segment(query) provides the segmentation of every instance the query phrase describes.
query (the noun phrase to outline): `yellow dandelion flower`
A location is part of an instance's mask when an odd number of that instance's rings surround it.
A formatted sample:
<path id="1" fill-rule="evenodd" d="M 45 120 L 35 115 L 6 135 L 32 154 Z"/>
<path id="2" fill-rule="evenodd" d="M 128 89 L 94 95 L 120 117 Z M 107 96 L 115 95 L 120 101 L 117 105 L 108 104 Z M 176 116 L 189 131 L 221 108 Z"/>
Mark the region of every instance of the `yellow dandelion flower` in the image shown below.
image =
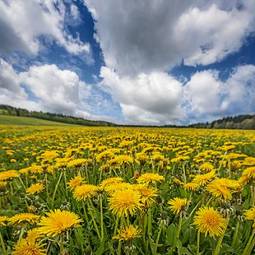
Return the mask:
<path id="1" fill-rule="evenodd" d="M 198 231 L 202 233 L 208 234 L 213 237 L 222 235 L 224 232 L 226 225 L 226 221 L 220 213 L 213 208 L 211 207 L 204 207 L 199 209 L 194 218 L 194 223 L 197 227 Z"/>
<path id="2" fill-rule="evenodd" d="M 168 201 L 168 205 L 170 206 L 170 210 L 175 214 L 177 215 L 178 214 L 182 211 L 183 211 L 186 206 L 187 206 L 188 202 L 189 201 L 185 198 L 181 198 L 177 197 L 175 198 L 174 198 Z"/>
<path id="3" fill-rule="evenodd" d="M 199 168 L 201 171 L 208 172 L 212 170 L 214 170 L 214 166 L 209 162 L 206 162 L 202 164 L 202 166 L 201 164 Z"/>
<path id="4" fill-rule="evenodd" d="M 47 216 L 42 217 L 39 223 L 38 232 L 45 235 L 54 237 L 60 234 L 65 231 L 69 230 L 70 228 L 78 226 L 81 221 L 82 221 L 79 217 L 79 216 L 72 212 L 58 209 L 55 210 L 49 212 L 45 215 Z"/>
<path id="5" fill-rule="evenodd" d="M 250 220 L 254 221 L 254 224 L 255 222 L 255 207 L 254 207 L 250 209 L 245 212 L 244 215 L 246 220 Z M 255 228 L 255 224 L 253 225 Z"/>
<path id="6" fill-rule="evenodd" d="M 191 182 L 188 182 L 190 183 L 183 184 L 184 189 L 188 190 L 193 191 L 197 190 L 199 188 L 199 184 Z"/>
<path id="7" fill-rule="evenodd" d="M 5 226 L 8 220 L 8 217 L 6 216 L 0 216 L 0 227 L 3 226 Z"/>
<path id="8" fill-rule="evenodd" d="M 14 250 L 12 253 L 12 255 L 46 255 L 46 250 L 40 245 L 34 241 L 32 240 L 26 239 L 28 238 L 24 238 L 17 242 L 17 243 L 14 248 Z"/>
<path id="9" fill-rule="evenodd" d="M 213 170 L 209 172 L 208 173 L 199 175 L 199 174 L 195 176 L 193 180 L 192 181 L 192 182 L 197 184 L 201 186 L 202 186 L 206 184 L 212 179 L 215 177 L 215 170 Z"/>
<path id="10" fill-rule="evenodd" d="M 244 170 L 242 174 L 242 176 L 246 176 L 250 179 L 251 179 L 255 178 L 255 166 L 251 167 L 249 167 Z"/>
<path id="11" fill-rule="evenodd" d="M 127 190 L 118 190 L 112 194 L 110 198 L 109 199 L 109 206 L 111 211 L 116 215 L 120 217 L 131 215 L 134 215 L 141 207 L 142 206 L 141 201 L 141 196 L 139 192 L 135 190 L 129 189 L 125 189 Z"/>
<path id="12" fill-rule="evenodd" d="M 27 235 L 26 239 L 30 241 L 36 241 L 41 235 L 41 234 L 38 227 L 37 227 L 35 228 L 34 228 L 28 231 L 27 234 Z"/>
<path id="13" fill-rule="evenodd" d="M 10 218 L 9 217 L 9 222 L 12 224 L 29 223 L 32 224 L 37 222 L 39 218 L 39 216 L 31 213 L 20 213 L 15 215 Z"/>
<path id="14" fill-rule="evenodd" d="M 45 186 L 41 183 L 35 183 L 37 184 L 33 184 L 28 188 L 26 189 L 26 193 L 30 194 L 31 195 L 36 194 L 34 193 L 38 193 L 42 191 L 43 191 L 44 187 Z"/>
<path id="15" fill-rule="evenodd" d="M 116 155 L 113 159 L 109 160 L 108 164 L 112 167 L 116 167 L 129 165 L 133 163 L 133 158 L 127 155 Z"/>
<path id="16" fill-rule="evenodd" d="M 242 175 L 238 180 L 238 183 L 242 186 L 246 185 L 249 181 L 249 177 L 247 176 Z"/>
<path id="17" fill-rule="evenodd" d="M 117 191 L 118 190 L 122 190 L 131 189 L 132 187 L 133 186 L 129 183 L 123 182 L 118 182 L 120 183 L 111 184 L 104 187 L 104 189 L 108 194 L 112 194 L 112 193 Z"/>
<path id="18" fill-rule="evenodd" d="M 232 197 L 232 192 L 238 190 L 240 190 L 241 186 L 239 182 L 238 181 L 225 178 L 217 178 L 207 185 L 207 189 L 214 197 L 218 197 L 224 200 L 230 200 Z"/>
<path id="19" fill-rule="evenodd" d="M 14 170 L 6 170 L 8 171 L 4 171 L 0 172 L 0 181 L 6 181 L 10 179 L 18 177 L 19 175 L 18 171 Z"/>
<path id="20" fill-rule="evenodd" d="M 183 185 L 183 182 L 179 179 L 175 177 L 173 179 L 173 183 L 175 183 L 177 185 Z"/>
<path id="21" fill-rule="evenodd" d="M 88 165 L 89 162 L 88 159 L 84 159 L 82 158 L 80 159 L 74 159 L 68 162 L 67 167 L 71 168 L 75 167 L 79 167 Z"/>
<path id="22" fill-rule="evenodd" d="M 118 183 L 124 182 L 122 181 L 124 180 L 120 177 L 110 177 L 112 178 L 108 178 L 102 181 L 100 185 L 100 187 L 102 187 L 104 189 L 108 186 L 117 184 Z"/>
<path id="23" fill-rule="evenodd" d="M 137 161 L 141 164 L 145 164 L 148 159 L 149 158 L 147 154 L 143 152 L 138 152 L 140 153 L 136 153 L 136 157 Z"/>
<path id="24" fill-rule="evenodd" d="M 72 190 L 79 186 L 84 182 L 84 178 L 79 175 L 71 179 L 68 183 L 69 188 Z"/>
<path id="25" fill-rule="evenodd" d="M 157 173 L 144 173 L 146 174 L 142 174 L 139 178 L 138 176 L 137 182 L 140 183 L 150 183 L 161 182 L 165 180 L 165 178 Z"/>
<path id="26" fill-rule="evenodd" d="M 134 190 L 138 190 L 141 195 L 141 203 L 146 207 L 150 207 L 155 201 L 156 196 L 157 198 L 157 190 L 155 188 L 147 187 L 146 185 L 142 184 L 134 184 L 136 185 L 132 185 Z"/>
<path id="27" fill-rule="evenodd" d="M 213 196 L 217 198 L 220 198 L 224 200 L 230 200 L 232 197 L 231 191 L 225 186 L 221 185 L 220 183 L 214 182 L 209 184 L 208 183 L 207 189 L 212 195 Z"/>
<path id="28" fill-rule="evenodd" d="M 83 200 L 94 197 L 97 193 L 99 190 L 99 188 L 97 186 L 88 184 L 84 184 L 80 186 L 77 186 L 74 190 L 73 194 L 75 199 L 79 200 Z"/>
<path id="29" fill-rule="evenodd" d="M 41 154 L 40 158 L 45 160 L 50 161 L 58 157 L 59 156 L 57 151 L 46 151 L 48 150 L 44 151 L 42 155 Z"/>
<path id="30" fill-rule="evenodd" d="M 113 239 L 121 240 L 122 241 L 129 241 L 139 237 L 141 232 L 137 226 L 129 225 L 122 229 L 118 232 L 118 235 L 114 236 Z"/>

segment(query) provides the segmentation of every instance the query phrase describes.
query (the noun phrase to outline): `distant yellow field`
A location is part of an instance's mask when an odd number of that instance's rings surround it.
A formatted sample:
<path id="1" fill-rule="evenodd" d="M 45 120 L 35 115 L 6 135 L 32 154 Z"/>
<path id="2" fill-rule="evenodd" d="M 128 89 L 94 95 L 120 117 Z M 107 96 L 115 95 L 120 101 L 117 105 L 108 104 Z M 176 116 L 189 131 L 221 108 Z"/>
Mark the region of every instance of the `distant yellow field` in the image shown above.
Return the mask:
<path id="1" fill-rule="evenodd" d="M 113 128 L 65 126 L 32 126 L 2 125 L 0 129 L 0 253 L 6 255 L 11 253 L 15 255 L 25 254 L 26 249 L 33 249 L 35 255 L 48 254 L 186 254 L 251 254 L 255 243 L 255 189 L 254 185 L 255 171 L 255 131 L 141 128 Z"/>

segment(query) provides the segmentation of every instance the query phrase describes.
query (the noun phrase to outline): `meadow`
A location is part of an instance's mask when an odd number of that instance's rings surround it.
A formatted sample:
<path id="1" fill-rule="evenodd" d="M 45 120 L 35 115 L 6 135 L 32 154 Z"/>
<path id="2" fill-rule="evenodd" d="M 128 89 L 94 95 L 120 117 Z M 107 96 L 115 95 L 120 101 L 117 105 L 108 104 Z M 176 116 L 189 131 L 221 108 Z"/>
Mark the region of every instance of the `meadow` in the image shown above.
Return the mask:
<path id="1" fill-rule="evenodd" d="M 137 254 L 163 254 L 167 255 L 182 254 L 190 255 L 195 254 L 240 254 L 245 255 L 254 254 L 255 236 L 255 135 L 254 131 L 195 129 L 137 128 L 88 127 L 70 126 L 27 126 L 1 125 L 0 133 L 0 254 L 27 255 L 59 254 L 63 255 L 90 254 L 124 254 L 128 255 Z"/>

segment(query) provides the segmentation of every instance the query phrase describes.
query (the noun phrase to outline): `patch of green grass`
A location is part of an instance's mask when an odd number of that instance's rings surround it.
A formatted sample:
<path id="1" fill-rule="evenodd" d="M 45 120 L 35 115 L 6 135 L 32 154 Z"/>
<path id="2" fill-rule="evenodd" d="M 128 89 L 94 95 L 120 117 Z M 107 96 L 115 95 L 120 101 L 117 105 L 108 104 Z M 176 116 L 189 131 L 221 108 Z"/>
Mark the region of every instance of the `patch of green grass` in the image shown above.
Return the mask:
<path id="1" fill-rule="evenodd" d="M 40 119 L 29 117 L 23 117 L 4 115 L 0 115 L 0 125 L 20 125 L 39 126 L 65 126 L 70 125 L 71 127 L 71 124 L 62 123 L 58 122 L 51 121 Z"/>

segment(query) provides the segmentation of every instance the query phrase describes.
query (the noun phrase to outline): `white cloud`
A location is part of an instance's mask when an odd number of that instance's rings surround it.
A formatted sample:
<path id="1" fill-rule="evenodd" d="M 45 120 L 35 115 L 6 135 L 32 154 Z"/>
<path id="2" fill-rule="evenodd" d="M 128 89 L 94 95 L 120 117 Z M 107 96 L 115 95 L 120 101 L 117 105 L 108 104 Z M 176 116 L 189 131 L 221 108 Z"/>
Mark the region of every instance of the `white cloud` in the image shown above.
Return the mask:
<path id="1" fill-rule="evenodd" d="M 8 52 L 17 51 L 21 51 L 32 54 L 38 54 L 42 46 L 39 40 L 41 36 L 46 36 L 56 41 L 59 45 L 63 47 L 70 53 L 76 55 L 81 55 L 88 59 L 90 52 L 90 44 L 81 42 L 79 38 L 74 38 L 64 30 L 65 14 L 66 11 L 65 6 L 62 1 L 54 0 L 49 0 L 45 1 L 39 0 L 31 0 L 27 1 L 17 0 L 0 1 L 0 30 L 1 34 L 0 53 L 5 54 Z M 74 15 L 74 8 L 72 12 Z"/>
<path id="2" fill-rule="evenodd" d="M 201 71 L 203 72 L 198 72 L 193 75 L 190 80 L 185 86 L 185 94 L 189 109 L 188 110 L 194 113 L 198 116 L 205 114 L 211 114 L 219 112 L 221 102 L 220 101 L 223 87 L 223 83 L 219 80 L 217 72 L 213 71 Z"/>
<path id="3" fill-rule="evenodd" d="M 221 10 L 216 4 L 212 4 L 208 9 L 200 9 L 196 7 L 193 8 L 181 15 L 177 21 L 173 35 L 177 44 L 181 45 L 185 64 L 190 65 L 202 64 L 205 65 L 213 63 L 223 59 L 223 58 L 231 53 L 238 51 L 242 45 L 245 38 L 254 28 L 254 13 L 255 9 L 253 4 L 250 9 L 245 9 L 239 10 L 235 8 L 229 11 Z"/>
<path id="4" fill-rule="evenodd" d="M 142 72 L 163 71 L 168 70 L 175 65 L 180 63 L 184 59 L 185 63 L 190 65 L 201 64 L 209 64 L 222 59 L 226 56 L 238 50 L 241 46 L 246 36 L 254 30 L 255 4 L 254 0 L 232 1 L 201 1 L 197 0 L 183 1 L 176 0 L 172 1 L 164 0 L 144 0 L 140 1 L 130 0 L 108 0 L 106 5 L 99 0 L 84 0 L 96 21 L 96 37 L 100 43 L 106 64 L 110 68 L 114 69 L 121 75 L 136 75 Z"/>
<path id="5" fill-rule="evenodd" d="M 101 68 L 101 74 L 102 80 L 100 84 L 101 89 L 108 91 L 112 96 L 115 101 L 119 103 L 126 122 L 130 123 L 149 124 L 159 124 L 178 123 L 189 120 L 193 122 L 199 121 L 210 120 L 232 114 L 255 113 L 255 65 L 245 65 L 236 67 L 225 82 L 221 81 L 218 72 L 210 70 L 194 73 L 188 82 L 180 82 L 165 72 L 153 72 L 149 74 L 143 73 L 133 77 L 125 76 L 120 76 L 112 70 L 106 67 Z M 0 58 L 0 103 L 26 108 L 31 110 L 55 112 L 74 115 L 92 119 L 103 119 L 113 121 L 117 120 L 113 117 L 99 112 L 95 113 L 96 109 L 107 108 L 110 102 L 102 95 L 90 85 L 90 86 L 81 81 L 75 72 L 68 70 L 61 70 L 55 65 L 44 65 L 32 66 L 25 72 L 17 73 L 10 64 Z"/>
<path id="6" fill-rule="evenodd" d="M 16 72 L 10 64 L 1 59 L 0 60 L 0 104 L 7 104 L 20 107 L 27 108 L 31 110 L 39 110 L 74 115 L 78 116 L 89 117 L 90 115 L 86 110 L 86 106 L 85 102 L 82 102 L 82 98 L 87 92 L 87 85 L 79 79 L 78 75 L 74 72 L 69 70 L 61 70 L 55 65 L 51 65 L 31 66 L 28 71 L 19 73 Z M 81 89 L 82 93 L 79 93 Z"/>
<path id="7" fill-rule="evenodd" d="M 148 74 L 142 73 L 134 77 L 120 76 L 112 70 L 106 67 L 102 67 L 101 72 L 102 82 L 102 86 L 110 92 L 115 100 L 120 103 L 123 113 L 128 121 L 133 123 L 137 122 L 142 123 L 162 123 L 176 120 L 183 116 L 180 103 L 182 95 L 182 88 L 181 83 L 166 73 L 162 72 L 155 72 Z"/>
<path id="8" fill-rule="evenodd" d="M 22 94 L 22 90 L 19 83 L 19 77 L 16 73 L 12 66 L 2 59 L 0 59 L 0 71 L 1 69 L 0 76 L 0 88 L 3 90 L 8 90 L 11 92 L 18 94 Z"/>
<path id="9" fill-rule="evenodd" d="M 25 91 L 20 85 L 20 77 L 15 71 L 12 66 L 2 59 L 0 59 L 0 104 L 10 104 L 17 107 L 21 107 L 22 106 L 29 109 L 34 110 L 39 110 L 37 103 L 30 101 L 29 102 L 28 96 Z"/>
<path id="10" fill-rule="evenodd" d="M 99 0 L 83 0 L 91 12 L 95 21 L 96 32 L 95 37 L 101 46 L 106 66 L 101 68 L 102 85 L 120 105 L 124 115 L 129 122 L 144 123 L 166 123 L 180 121 L 186 118 L 201 120 L 215 118 L 227 113 L 237 101 L 234 95 L 237 90 L 233 84 L 234 74 L 225 83 L 220 80 L 216 71 L 211 70 L 195 73 L 189 81 L 178 81 L 166 72 L 183 61 L 187 65 L 206 65 L 217 62 L 240 49 L 248 35 L 255 31 L 255 0 L 228 1 L 222 0 L 211 1 L 193 0 L 188 1 L 148 0 L 137 1 L 133 0 L 108 0 L 106 5 Z M 245 92 L 246 96 L 252 97 L 250 92 Z"/>
<path id="11" fill-rule="evenodd" d="M 254 66 L 238 66 L 226 81 L 221 81 L 217 71 L 211 70 L 194 73 L 189 81 L 179 81 L 167 73 L 174 66 L 184 61 L 187 65 L 207 64 L 214 63 L 239 50 L 248 35 L 255 31 L 255 0 L 218 0 L 214 1 L 192 0 L 188 1 L 148 0 L 108 0 L 106 5 L 99 0 L 84 0 L 95 20 L 96 37 L 100 44 L 106 65 L 100 69 L 102 81 L 99 85 L 111 95 L 114 101 L 118 102 L 126 119 L 130 123 L 150 123 L 157 124 L 178 122 L 186 118 L 201 120 L 212 118 L 227 114 L 254 112 L 255 82 L 255 75 Z M 75 20 L 79 20 L 79 10 L 73 5 L 69 6 L 68 13 L 62 1 L 58 0 L 40 0 L 22 1 L 6 0 L 0 2 L 0 54 L 15 51 L 22 51 L 37 55 L 43 46 L 40 41 L 40 37 L 47 37 L 49 41 L 54 40 L 71 54 L 88 56 L 90 52 L 89 45 L 80 41 L 79 37 L 75 39 L 63 29 L 68 15 Z M 14 102 L 21 107 L 28 103 L 37 109 L 86 116 L 91 116 L 89 111 L 84 110 L 91 108 L 88 102 L 93 97 L 86 85 L 79 78 L 76 73 L 69 70 L 62 70 L 54 65 L 31 66 L 28 70 L 22 73 L 18 73 L 7 63 L 3 61 L 0 64 L 0 78 L 1 102 Z M 101 108 L 108 104 L 107 99 Z"/>
<path id="12" fill-rule="evenodd" d="M 243 65 L 235 68 L 228 78 L 225 82 L 221 81 L 216 71 L 210 70 L 195 73 L 184 87 L 185 101 L 185 110 L 186 114 L 192 122 L 208 120 L 230 115 L 234 115 L 251 113 L 255 113 L 255 65 Z"/>
<path id="13" fill-rule="evenodd" d="M 233 72 L 230 77 L 226 82 L 226 88 L 227 88 L 225 97 L 223 101 L 222 106 L 223 110 L 228 114 L 240 114 L 255 113 L 255 65 L 244 65 L 236 68 Z"/>
<path id="14" fill-rule="evenodd" d="M 80 19 L 80 15 L 79 10 L 77 6 L 73 4 L 71 4 L 70 11 L 70 13 L 74 20 L 79 20 Z"/>
<path id="15" fill-rule="evenodd" d="M 38 98 L 39 103 L 46 109 L 44 110 L 60 113 L 67 113 L 75 114 L 76 108 L 79 101 L 79 90 L 80 82 L 79 78 L 76 73 L 68 70 L 63 70 L 59 69 L 56 65 L 44 65 L 40 66 L 34 66 L 30 67 L 28 71 L 19 74 L 22 83 L 23 83 L 29 88 L 32 93 L 34 97 Z"/>
<path id="16" fill-rule="evenodd" d="M 214 70 L 209 70 L 197 72 L 192 75 L 190 80 L 181 82 L 164 72 L 154 72 L 147 74 L 143 73 L 133 77 L 125 76 L 120 76 L 112 70 L 106 67 L 102 67 L 101 72 L 102 81 L 100 85 L 112 95 L 114 100 L 119 103 L 126 121 L 130 123 L 149 124 L 162 124 L 205 121 L 206 120 L 210 121 L 223 116 L 250 113 L 255 113 L 255 65 L 243 65 L 234 69 L 227 80 L 223 82 L 219 77 L 219 73 Z"/>

